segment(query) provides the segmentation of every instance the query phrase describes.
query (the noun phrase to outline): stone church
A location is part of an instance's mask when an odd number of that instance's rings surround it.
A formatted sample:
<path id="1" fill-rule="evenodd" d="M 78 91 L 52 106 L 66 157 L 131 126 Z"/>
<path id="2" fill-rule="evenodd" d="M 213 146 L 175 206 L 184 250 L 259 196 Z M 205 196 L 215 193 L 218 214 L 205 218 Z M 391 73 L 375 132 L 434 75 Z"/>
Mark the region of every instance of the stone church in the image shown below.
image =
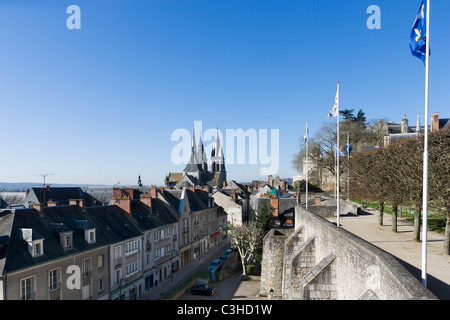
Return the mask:
<path id="1" fill-rule="evenodd" d="M 169 173 L 165 178 L 164 183 L 165 187 L 172 188 L 180 188 L 194 186 L 207 186 L 221 188 L 226 184 L 226 173 L 224 153 L 219 139 L 218 128 L 213 148 L 211 154 L 209 166 L 201 136 L 197 147 L 196 142 L 195 133 L 193 130 L 192 149 L 190 159 L 182 173 Z"/>

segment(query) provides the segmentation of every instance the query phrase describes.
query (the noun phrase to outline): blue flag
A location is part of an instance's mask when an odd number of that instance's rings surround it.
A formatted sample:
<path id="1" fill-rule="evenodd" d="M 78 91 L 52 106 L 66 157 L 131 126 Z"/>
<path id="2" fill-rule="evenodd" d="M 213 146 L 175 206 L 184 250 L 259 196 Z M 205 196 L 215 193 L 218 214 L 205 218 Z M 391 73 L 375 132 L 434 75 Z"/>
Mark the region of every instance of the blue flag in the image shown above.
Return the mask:
<path id="1" fill-rule="evenodd" d="M 412 55 L 422 60 L 425 65 L 426 59 L 426 50 L 427 32 L 426 28 L 427 24 L 426 22 L 427 12 L 427 0 L 422 0 L 422 3 L 420 7 L 413 26 L 411 31 L 410 40 L 410 47 Z"/>
<path id="2" fill-rule="evenodd" d="M 349 156 L 352 150 L 352 146 L 347 140 L 346 148 L 346 152 Z"/>

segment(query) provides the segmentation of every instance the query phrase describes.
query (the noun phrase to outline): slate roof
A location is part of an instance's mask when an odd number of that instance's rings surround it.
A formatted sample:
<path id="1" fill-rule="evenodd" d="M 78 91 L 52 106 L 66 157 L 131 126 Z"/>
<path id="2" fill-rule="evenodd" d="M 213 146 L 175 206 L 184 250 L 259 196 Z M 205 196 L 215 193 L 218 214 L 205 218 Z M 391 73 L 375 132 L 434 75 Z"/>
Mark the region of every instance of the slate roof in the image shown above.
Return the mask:
<path id="1" fill-rule="evenodd" d="M 178 222 L 178 214 L 171 208 L 160 199 L 151 199 L 151 203 L 152 207 L 150 213 L 150 208 L 139 200 L 132 201 L 131 212 L 130 219 L 134 224 L 141 232 L 166 225 L 172 224 Z"/>
<path id="2" fill-rule="evenodd" d="M 0 197 L 0 208 L 7 208 L 9 206 L 7 202 Z"/>
<path id="3" fill-rule="evenodd" d="M 77 205 L 45 207 L 44 217 L 40 217 L 38 211 L 34 209 L 3 210 L 0 214 L 0 239 L 3 244 L 0 250 L 0 273 L 9 272 L 59 258 L 79 252 L 140 236 L 141 232 L 129 220 L 123 210 L 116 206 L 89 207 L 84 211 Z M 33 258 L 28 251 L 27 243 L 22 237 L 21 228 L 31 228 L 34 234 L 44 238 L 43 247 L 44 255 Z M 72 249 L 64 250 L 60 244 L 59 233 L 72 231 Z M 96 228 L 96 241 L 90 245 L 85 239 L 84 229 Z"/>
<path id="4" fill-rule="evenodd" d="M 440 129 L 445 128 L 449 128 L 450 126 L 450 118 L 441 118 L 443 119 L 439 119 L 439 127 Z"/>
<path id="5" fill-rule="evenodd" d="M 30 189 L 29 194 L 27 198 L 36 199 L 37 203 L 44 203 L 44 199 L 46 201 L 54 200 L 52 201 L 67 201 L 71 199 L 82 199 L 83 193 L 82 189 L 78 187 L 52 187 L 48 188 L 38 187 L 34 187 Z"/>

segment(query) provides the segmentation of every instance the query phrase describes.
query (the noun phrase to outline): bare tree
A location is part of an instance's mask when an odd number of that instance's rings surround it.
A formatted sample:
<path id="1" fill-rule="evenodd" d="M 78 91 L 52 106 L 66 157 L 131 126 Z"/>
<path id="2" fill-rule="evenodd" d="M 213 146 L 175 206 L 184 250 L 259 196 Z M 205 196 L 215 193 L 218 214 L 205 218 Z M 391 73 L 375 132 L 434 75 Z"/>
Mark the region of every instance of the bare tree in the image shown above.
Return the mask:
<path id="1" fill-rule="evenodd" d="M 234 226 L 229 232 L 229 234 L 233 242 L 236 246 L 240 255 L 243 271 L 243 275 L 247 275 L 247 265 L 249 265 L 257 251 L 259 249 L 262 247 L 264 233 L 261 227 L 258 222 L 254 221 L 250 221 L 242 225 L 238 225 Z"/>

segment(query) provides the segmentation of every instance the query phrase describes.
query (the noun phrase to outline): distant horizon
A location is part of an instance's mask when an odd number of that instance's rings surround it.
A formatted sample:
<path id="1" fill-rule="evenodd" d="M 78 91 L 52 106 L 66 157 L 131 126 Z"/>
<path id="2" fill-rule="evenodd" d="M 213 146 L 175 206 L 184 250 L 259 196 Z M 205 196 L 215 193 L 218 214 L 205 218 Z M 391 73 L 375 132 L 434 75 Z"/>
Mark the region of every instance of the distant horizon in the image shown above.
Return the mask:
<path id="1" fill-rule="evenodd" d="M 139 186 L 136 184 L 102 184 L 92 183 L 94 184 L 86 183 L 61 183 L 46 183 L 47 186 L 58 185 L 66 185 L 71 186 L 69 185 L 78 186 L 91 186 L 118 187 L 126 187 Z M 43 187 L 43 182 L 35 182 L 31 181 L 19 182 L 14 182 L 0 181 L 0 188 L 6 185 L 34 185 Z M 239 181 L 234 179 L 230 179 L 226 182 L 235 181 L 240 184 L 250 183 L 253 181 L 268 181 L 266 180 L 254 179 L 250 181 Z M 280 179 L 285 180 L 292 180 L 292 177 L 280 177 Z M 143 184 L 142 187 L 149 187 L 155 184 Z M 155 185 L 159 186 L 163 186 L 163 184 L 159 185 L 157 184 Z"/>

